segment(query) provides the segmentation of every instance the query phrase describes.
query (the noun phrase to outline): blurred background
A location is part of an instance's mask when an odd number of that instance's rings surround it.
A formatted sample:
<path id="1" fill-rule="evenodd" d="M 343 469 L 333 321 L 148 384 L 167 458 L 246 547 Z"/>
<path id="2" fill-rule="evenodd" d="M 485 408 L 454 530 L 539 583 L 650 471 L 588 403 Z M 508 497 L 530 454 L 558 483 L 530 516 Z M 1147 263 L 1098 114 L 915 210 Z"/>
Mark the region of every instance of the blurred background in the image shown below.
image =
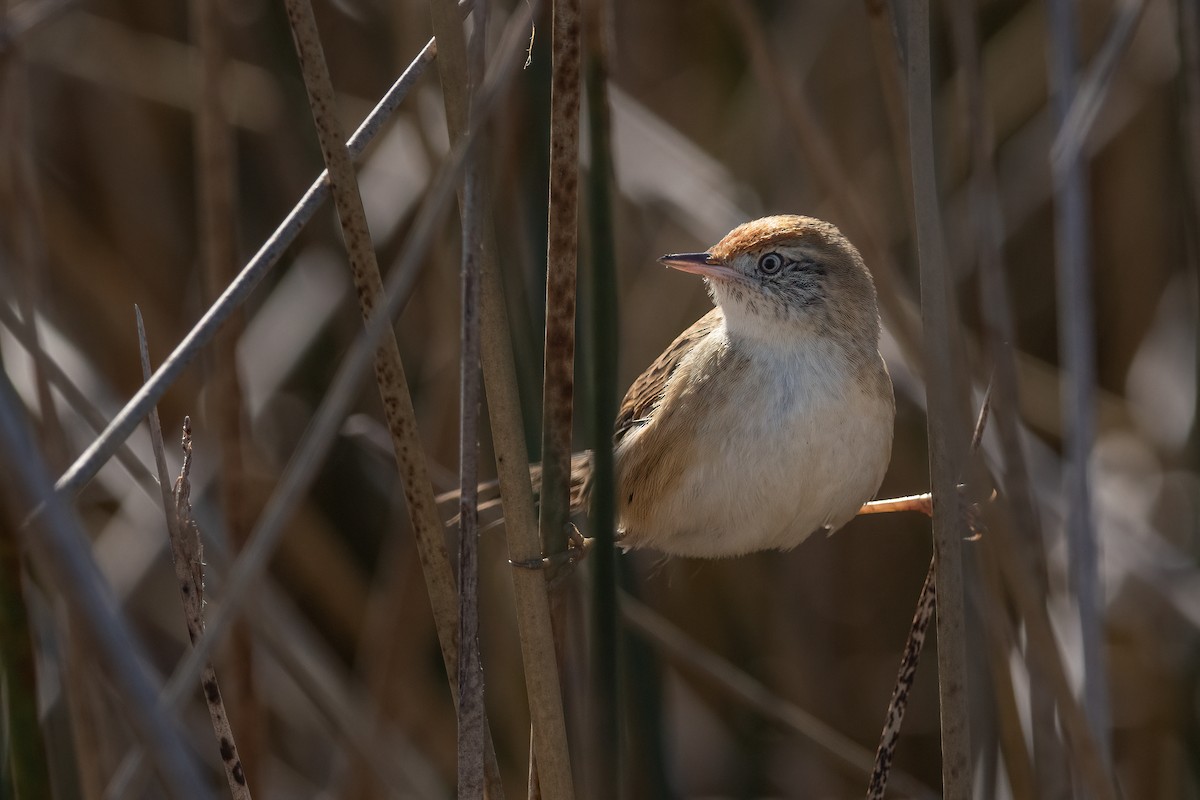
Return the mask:
<path id="1" fill-rule="evenodd" d="M 801 213 L 833 220 L 860 248 L 877 279 L 898 406 L 893 461 L 880 497 L 927 491 L 929 480 L 904 86 L 904 2 L 612 1 L 606 35 L 610 61 L 617 253 L 613 268 L 619 289 L 619 394 L 679 332 L 711 307 L 700 280 L 658 266 L 661 253 L 705 249 L 736 224 L 767 213 Z M 1200 798 L 1200 591 L 1196 412 L 1200 143 L 1200 16 L 1192 0 L 1081 0 L 1076 6 L 1079 74 L 1097 91 L 1082 141 L 1095 358 L 1095 437 L 1088 468 L 1098 560 L 1101 661 L 1113 768 L 1126 798 Z M 196 152 L 201 62 L 194 13 L 187 3 L 140 0 L 9 0 L 0 45 L 0 354 L 54 476 L 61 474 L 115 413 L 141 384 L 133 304 L 144 314 L 152 363 L 162 362 L 230 279 L 207 273 Z M 617 556 L 633 593 L 696 646 L 689 656 L 639 632 L 626 638 L 624 789 L 628 797 L 859 797 L 867 779 L 797 727 L 763 715 L 695 664 L 715 655 L 873 755 L 932 546 L 928 519 L 899 515 L 864 518 L 795 550 L 709 563 L 640 553 Z M 378 393 L 364 382 L 312 489 L 295 508 L 265 581 L 216 663 L 251 787 L 259 797 L 452 797 L 455 783 L 455 718 Z M 994 370 L 985 332 L 979 192 L 971 151 L 971 101 L 979 101 L 994 144 L 996 230 L 1011 319 L 1019 429 L 1039 531 L 1021 531 L 1045 567 L 1038 587 L 1068 673 L 1079 687 L 1087 664 L 1064 531 L 1064 425 L 1052 146 L 1058 133 L 1047 3 L 1010 0 L 933 3 L 933 90 L 936 163 L 948 268 L 955 285 L 975 409 Z M 216 408 L 232 396 L 211 347 L 185 371 L 159 404 L 172 474 L 179 471 L 178 431 L 186 414 L 193 424 L 192 504 L 208 542 L 209 599 L 218 604 L 231 550 L 258 517 L 362 323 L 334 210 L 326 205 L 252 294 L 224 345 L 236 353 L 241 429 L 222 432 Z M 231 264 L 241 268 L 324 168 L 282 3 L 214 0 L 226 54 L 219 77 L 232 155 Z M 1028 670 L 1020 614 L 986 589 L 988 533 L 966 548 L 968 684 L 976 797 L 1082 797 L 1072 747 L 1045 726 L 1045 690 Z M 539 446 L 547 209 L 551 21 L 543 3 L 529 57 L 488 128 L 487 173 L 531 455 Z M 101 569 L 158 674 L 168 677 L 188 647 L 145 426 L 129 439 L 131 457 L 109 462 L 74 503 Z M 57 587 L 24 571 L 23 592 L 36 664 L 38 729 L 4 731 L 10 743 L 41 733 L 56 798 L 99 798 L 134 738 L 110 683 L 90 669 L 86 643 L 69 627 Z M 460 223 L 448 213 L 396 328 L 436 491 L 457 486 Z M 428 183 L 449 147 L 436 67 L 424 75 L 360 163 L 360 188 L 382 271 L 394 267 Z M 343 125 L 355 127 L 432 35 L 427 4 L 413 0 L 314 0 Z M 524 796 L 530 725 L 503 529 L 490 507 L 481 547 L 481 645 L 490 722 L 508 796 Z M 914 796 L 942 785 L 935 637 L 919 669 L 896 758 L 893 796 Z M 586 667 L 575 652 L 564 671 L 577 780 L 584 783 Z M 220 763 L 198 690 L 182 715 L 195 755 L 221 794 Z M 969 20 L 979 80 L 967 76 L 953 23 Z M 990 429 L 981 459 L 998 477 L 1012 474 Z M 1004 526 L 1010 499 L 1003 476 L 987 524 Z M 492 5 L 492 45 L 517 4 L 499 0 Z M 587 567 L 564 590 L 584 603 Z M 485 431 L 481 464 L 488 480 L 495 464 Z M 594 389 L 579 367 L 581 410 Z M 130 796 L 166 796 L 152 780 Z"/>

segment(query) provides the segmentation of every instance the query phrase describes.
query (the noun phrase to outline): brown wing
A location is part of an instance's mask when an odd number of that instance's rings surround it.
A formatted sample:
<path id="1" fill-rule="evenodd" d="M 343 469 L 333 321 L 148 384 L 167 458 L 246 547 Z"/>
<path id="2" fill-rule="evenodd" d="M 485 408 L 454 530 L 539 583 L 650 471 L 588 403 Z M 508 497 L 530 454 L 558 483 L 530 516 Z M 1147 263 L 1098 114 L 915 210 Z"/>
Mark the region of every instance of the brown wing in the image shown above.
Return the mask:
<path id="1" fill-rule="evenodd" d="M 650 414 L 663 395 L 669 379 L 686 353 L 702 338 L 719 326 L 723 319 L 721 309 L 714 308 L 677 337 L 663 352 L 632 384 L 623 401 L 614 428 L 614 445 L 618 444 L 627 432 L 641 424 Z"/>

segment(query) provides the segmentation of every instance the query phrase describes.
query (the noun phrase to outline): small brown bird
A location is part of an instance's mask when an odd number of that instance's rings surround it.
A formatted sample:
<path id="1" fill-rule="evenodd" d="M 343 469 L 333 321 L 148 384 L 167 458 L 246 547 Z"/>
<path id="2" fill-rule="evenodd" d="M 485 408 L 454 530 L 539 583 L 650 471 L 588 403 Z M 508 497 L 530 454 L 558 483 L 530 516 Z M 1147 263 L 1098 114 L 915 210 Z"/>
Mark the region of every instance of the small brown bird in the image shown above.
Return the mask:
<path id="1" fill-rule="evenodd" d="M 668 255 L 660 259 L 666 266 L 703 276 L 716 307 L 680 335 L 632 385 L 621 406 L 614 435 L 619 543 L 626 548 L 650 547 L 669 554 L 707 558 L 734 556 L 760 550 L 793 548 L 815 531 L 832 532 L 850 520 L 878 489 L 890 459 L 895 406 L 892 383 L 878 348 L 881 329 L 873 280 L 854 246 L 831 224 L 801 215 L 766 217 L 738 226 L 708 252 Z"/>

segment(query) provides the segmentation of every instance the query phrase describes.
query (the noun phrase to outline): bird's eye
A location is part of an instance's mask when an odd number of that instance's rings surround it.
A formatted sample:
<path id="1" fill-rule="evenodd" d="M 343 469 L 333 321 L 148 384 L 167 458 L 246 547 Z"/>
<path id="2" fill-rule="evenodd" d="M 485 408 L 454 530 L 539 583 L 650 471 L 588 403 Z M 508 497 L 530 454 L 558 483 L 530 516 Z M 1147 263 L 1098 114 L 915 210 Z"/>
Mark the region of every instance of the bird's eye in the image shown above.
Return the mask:
<path id="1" fill-rule="evenodd" d="M 758 268 L 761 273 L 767 275 L 773 275 L 779 273 L 784 264 L 784 259 L 780 254 L 773 252 L 762 255 L 758 262 Z"/>

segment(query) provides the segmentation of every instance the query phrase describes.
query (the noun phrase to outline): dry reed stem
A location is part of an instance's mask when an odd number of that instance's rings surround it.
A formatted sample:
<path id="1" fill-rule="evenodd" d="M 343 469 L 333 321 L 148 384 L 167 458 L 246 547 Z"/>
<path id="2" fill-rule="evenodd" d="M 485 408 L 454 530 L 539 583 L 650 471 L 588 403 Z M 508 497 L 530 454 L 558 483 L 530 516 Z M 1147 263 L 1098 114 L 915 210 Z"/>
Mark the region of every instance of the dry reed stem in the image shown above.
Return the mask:
<path id="1" fill-rule="evenodd" d="M 888 707 L 882 732 L 866 794 L 868 800 L 882 800 L 886 791 L 891 765 L 898 742 L 910 692 L 915 678 L 928 626 L 936 611 L 936 578 L 937 562 L 935 553 L 919 594 L 917 606 L 903 653 L 900 668 Z M 920 510 L 932 518 L 933 514 L 932 494 L 928 494 L 867 503 L 859 513 L 887 513 L 894 510 Z M 983 399 L 968 450 L 973 457 L 978 450 L 987 424 L 991 405 L 991 388 L 989 385 Z"/>
<path id="2" fill-rule="evenodd" d="M 479 621 L 478 504 L 479 419 L 481 407 L 481 367 L 480 282 L 483 235 L 488 205 L 482 191 L 482 147 L 476 147 L 467 163 L 463 182 L 462 229 L 460 391 L 460 479 L 458 576 L 460 589 L 459 627 L 458 784 L 458 798 L 483 798 L 485 794 L 485 731 L 484 686 L 478 642 Z M 470 44 L 470 97 L 476 92 L 483 73 L 488 2 L 481 0 L 475 4 L 473 17 L 475 25 Z"/>
<path id="3" fill-rule="evenodd" d="M 681 669 L 696 672 L 758 713 L 807 739 L 853 772 L 865 777 L 871 775 L 873 764 L 872 753 L 815 716 L 773 693 L 760 682 L 691 639 L 682 631 L 647 606 L 626 593 L 620 593 L 620 608 L 624 624 L 660 651 Z M 939 794 L 913 776 L 897 771 L 892 773 L 892 785 L 912 798 L 934 798 Z"/>
<path id="4" fill-rule="evenodd" d="M 19 398 L 7 375 L 0 370 L 0 465 L 7 476 L 4 489 L 10 493 L 8 525 L 18 526 L 25 546 L 49 583 L 64 598 L 97 662 L 124 701 L 123 707 L 138 737 L 146 746 L 171 796 L 199 800 L 209 796 L 177 729 L 156 704 L 158 692 L 141 664 L 146 657 L 117 608 L 116 603 L 96 564 L 84 531 L 55 495 L 50 476 L 25 423 Z M 34 513 L 31 523 L 20 524 L 20 517 Z"/>
<path id="5" fill-rule="evenodd" d="M 574 378 L 576 285 L 578 249 L 578 182 L 581 76 L 581 39 L 580 0 L 554 0 L 553 4 L 546 290 L 544 367 L 542 405 L 542 480 L 539 527 L 545 555 L 566 552 L 567 542 Z"/>
<path id="6" fill-rule="evenodd" d="M 156 407 L 149 416 L 149 424 L 168 532 L 171 557 L 180 594 L 189 642 L 194 643 L 204 632 L 204 562 L 199 530 L 191 514 L 190 495 L 190 472 L 192 451 L 190 418 L 184 417 L 182 441 L 183 464 L 173 492 L 167 466 L 161 425 Z M 231 795 L 236 800 L 250 800 L 251 796 L 232 729 L 230 725 L 213 665 L 209 661 L 200 680 Z M 148 380 L 152 372 L 145 329 L 140 309 L 135 304 L 135 310 L 141 367 L 144 380 Z"/>
<path id="7" fill-rule="evenodd" d="M 395 333 L 390 328 L 383 338 L 375 362 L 376 377 L 400 475 L 454 702 L 459 703 L 459 629 L 458 596 L 412 403 Z M 364 321 L 368 320 L 380 303 L 384 287 L 371 240 L 353 166 L 337 116 L 332 84 L 325 61 L 310 0 L 286 0 L 288 15 L 336 205 Z M 498 768 L 493 765 L 488 768 L 498 776 Z"/>
<path id="8" fill-rule="evenodd" d="M 590 532 L 596 543 L 590 554 L 592 584 L 590 686 L 588 714 L 590 733 L 587 781 L 593 798 L 617 798 L 625 780 L 625 764 L 621 747 L 622 701 L 617 678 L 621 673 L 615 537 L 615 484 L 612 437 L 618 406 L 617 360 L 618 342 L 617 258 L 613 216 L 614 173 L 608 88 L 608 55 L 605 45 L 610 16 L 608 0 L 586 0 L 584 27 L 586 52 L 585 87 L 587 95 L 590 168 L 587 178 L 590 257 L 590 270 L 585 302 L 590 302 L 591 339 L 588 354 L 593 397 L 589 429 L 592 454 L 589 511 Z"/>
<path id="9" fill-rule="evenodd" d="M 201 349 L 206 346 L 229 317 L 248 297 L 258 283 L 277 262 L 329 196 L 328 171 L 324 171 L 312 184 L 298 203 L 231 283 L 185 336 L 155 373 L 124 406 L 102 432 L 59 478 L 54 485 L 56 494 L 70 498 L 85 486 L 114 454 Z M 352 158 L 358 158 L 380 131 L 384 123 L 398 108 L 410 89 L 435 57 L 437 51 L 431 39 L 361 124 L 347 143 Z"/>
<path id="10" fill-rule="evenodd" d="M 208 621 L 205 633 L 176 669 L 163 692 L 162 703 L 166 708 L 177 708 L 200 673 L 204 663 L 255 586 L 301 496 L 311 484 L 338 431 L 364 372 L 370 367 L 383 334 L 392 329 L 392 321 L 408 299 L 444 209 L 451 198 L 471 142 L 468 138 L 453 149 L 432 181 L 397 264 L 385 283 L 385 300 L 344 357 L 310 425 L 284 471 L 275 492 L 268 501 L 241 556 L 232 565 L 223 589 L 224 602 Z M 520 14 L 508 25 L 480 93 L 480 120 L 486 119 L 499 103 L 517 63 L 512 53 L 519 52 L 520 27 L 528 24 L 529 15 Z M 111 794 L 120 796 L 140 769 L 140 751 L 128 757 L 110 785 Z"/>
<path id="11" fill-rule="evenodd" d="M 1111 721 L 1107 693 L 1107 672 L 1104 659 L 1103 594 L 1099 581 L 1099 562 L 1089 469 L 1095 434 L 1097 366 L 1090 239 L 1089 182 L 1088 166 L 1079 147 L 1086 129 L 1082 124 L 1068 130 L 1073 104 L 1077 97 L 1076 20 L 1072 0 L 1052 0 L 1048 3 L 1050 84 L 1053 88 L 1052 109 L 1064 143 L 1060 159 L 1052 160 L 1054 203 L 1059 348 L 1065 383 L 1061 398 L 1065 435 L 1064 440 L 1066 524 L 1070 587 L 1078 608 L 1082 646 L 1084 706 L 1105 767 L 1111 769 L 1110 734 Z"/>
<path id="12" fill-rule="evenodd" d="M 908 7 L 907 89 L 916 232 L 920 264 L 921 305 L 924 327 L 928 405 L 927 411 L 931 486 L 935 500 L 933 521 L 936 570 L 939 695 L 941 714 L 943 794 L 949 800 L 968 800 L 972 787 L 964 635 L 964 597 L 962 581 L 961 502 L 957 488 L 964 451 L 962 440 L 962 411 L 957 400 L 960 373 L 950 343 L 960 328 L 953 309 L 952 289 L 946 269 L 934 170 L 932 89 L 931 85 L 928 0 L 915 0 Z"/>
<path id="13" fill-rule="evenodd" d="M 495 237 L 490 225 L 484 229 L 481 321 L 483 334 L 481 351 L 486 395 L 504 511 L 506 534 L 510 560 L 516 564 L 542 558 L 542 549 L 537 526 L 514 359 L 501 279 L 496 261 Z M 513 568 L 512 575 L 527 694 L 529 698 L 532 734 L 531 750 L 536 756 L 538 780 L 549 796 L 569 800 L 574 792 L 546 581 L 539 571 Z M 467 69 L 464 45 L 440 56 L 439 65 L 451 141 L 461 143 L 467 131 L 466 104 Z M 446 45 L 463 36 L 461 26 L 448 24 L 449 14 L 437 6 L 450 4 L 450 0 L 431 2 L 435 34 Z M 526 8 L 528 21 L 534 17 L 535 2 Z M 477 114 L 470 124 L 478 125 Z"/>
<path id="14" fill-rule="evenodd" d="M 236 250 L 234 226 L 237 210 L 235 191 L 236 168 L 231 131 L 221 92 L 227 62 L 220 1 L 216 0 L 190 0 L 192 22 L 200 58 L 200 77 L 195 128 L 199 246 L 207 300 L 214 300 L 236 276 Z M 254 519 L 247 491 L 242 429 L 246 415 L 237 367 L 236 346 L 245 329 L 244 313 L 232 314 L 223 330 L 214 339 L 209 366 L 208 397 L 220 458 L 217 480 L 225 530 L 235 552 L 243 547 Z M 230 700 L 242 735 L 242 767 L 245 774 L 259 777 L 266 731 L 263 705 L 255 686 L 252 648 L 247 622 L 239 619 L 231 635 L 227 671 Z"/>

